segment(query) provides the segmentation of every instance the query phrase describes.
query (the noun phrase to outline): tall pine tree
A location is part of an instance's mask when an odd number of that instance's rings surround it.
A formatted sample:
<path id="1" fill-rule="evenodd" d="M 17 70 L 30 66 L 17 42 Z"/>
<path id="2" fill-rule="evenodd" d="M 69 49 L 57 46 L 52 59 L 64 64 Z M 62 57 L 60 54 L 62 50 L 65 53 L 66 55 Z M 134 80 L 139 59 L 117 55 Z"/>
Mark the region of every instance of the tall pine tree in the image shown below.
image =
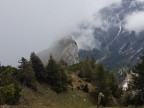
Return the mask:
<path id="1" fill-rule="evenodd" d="M 135 65 L 132 72 L 132 81 L 131 81 L 129 86 L 131 90 L 132 89 L 136 94 L 137 96 L 138 94 L 143 102 L 144 105 L 144 54 L 141 58 L 141 62 Z"/>
<path id="2" fill-rule="evenodd" d="M 37 86 L 35 77 L 33 69 L 30 63 L 23 57 L 22 58 L 20 62 L 19 60 L 20 65 L 19 66 L 19 79 L 22 84 L 36 91 L 37 90 Z"/>
<path id="3" fill-rule="evenodd" d="M 0 104 L 14 104 L 18 103 L 18 102 L 20 98 L 20 92 L 21 90 L 19 86 L 15 81 L 13 78 L 14 69 L 12 67 L 8 66 L 9 67 L 0 67 Z"/>
<path id="4" fill-rule="evenodd" d="M 43 64 L 37 55 L 33 52 L 33 54 L 32 52 L 30 58 L 32 65 L 32 66 L 34 70 L 36 79 L 38 80 L 36 81 L 42 82 L 46 82 L 46 77 L 47 77 L 44 65 Z"/>
<path id="5" fill-rule="evenodd" d="M 94 73 L 93 71 L 95 67 L 95 63 L 91 60 L 93 59 L 87 58 L 86 60 L 82 62 L 80 72 L 79 74 L 82 74 L 80 75 L 86 79 L 86 81 L 91 82 L 94 78 L 93 79 Z"/>
<path id="6" fill-rule="evenodd" d="M 104 93 L 106 97 L 107 102 L 108 101 L 111 95 L 111 91 L 109 85 L 109 80 L 108 82 L 109 77 L 107 76 L 107 72 L 104 67 L 102 63 L 100 63 L 96 65 L 96 70 L 94 71 L 96 71 L 95 75 L 96 73 L 95 78 L 95 83 L 98 87 L 98 90 Z"/>
<path id="7" fill-rule="evenodd" d="M 49 85 L 50 85 L 52 89 L 58 93 L 66 90 L 67 86 L 67 78 L 63 68 L 59 65 L 58 65 L 54 59 L 53 59 L 52 55 L 51 55 L 46 69 L 48 77 L 47 75 L 47 79 Z"/>

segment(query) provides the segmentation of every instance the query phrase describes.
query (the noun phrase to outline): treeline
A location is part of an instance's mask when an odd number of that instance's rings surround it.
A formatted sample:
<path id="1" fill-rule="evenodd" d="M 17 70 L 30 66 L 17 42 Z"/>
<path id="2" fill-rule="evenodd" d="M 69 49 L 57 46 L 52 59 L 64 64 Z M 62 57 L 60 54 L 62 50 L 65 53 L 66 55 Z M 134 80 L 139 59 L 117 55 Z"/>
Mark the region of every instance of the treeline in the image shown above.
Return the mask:
<path id="1" fill-rule="evenodd" d="M 61 65 L 56 62 L 50 54 L 50 58 L 46 67 L 45 68 L 43 64 L 37 55 L 33 52 L 30 56 L 30 61 L 28 61 L 24 58 L 22 57 L 21 61 L 19 61 L 20 64 L 18 68 L 19 72 L 17 77 L 21 84 L 30 88 L 35 91 L 37 91 L 37 82 L 41 83 L 45 83 L 51 86 L 52 89 L 58 93 L 59 93 L 66 90 L 67 88 L 67 79 L 66 74 L 64 70 Z"/>
<path id="2" fill-rule="evenodd" d="M 96 64 L 94 59 L 90 58 L 88 58 L 85 60 L 77 64 L 71 66 L 67 66 L 66 64 L 59 62 L 61 63 L 56 62 L 53 58 L 51 54 L 46 67 L 43 64 L 37 55 L 33 52 L 30 56 L 30 60 L 26 60 L 23 56 L 19 62 L 19 64 L 18 68 L 14 68 L 10 66 L 4 66 L 0 67 L 0 104 L 14 104 L 18 103 L 21 95 L 20 94 L 22 87 L 26 87 L 25 86 L 29 88 L 35 92 L 38 90 L 38 83 L 41 84 L 45 83 L 46 84 L 50 86 L 52 90 L 53 90 L 57 93 L 59 93 L 67 90 L 68 85 L 69 81 L 69 77 L 67 77 L 68 72 L 71 71 L 76 74 L 87 82 L 91 83 L 97 87 L 98 89 L 94 92 L 98 93 L 98 91 L 102 91 L 106 96 L 107 97 L 107 101 L 111 100 L 110 98 L 114 96 L 114 97 L 118 98 L 122 95 L 122 90 L 118 85 L 117 81 L 114 75 L 110 72 L 105 69 L 102 63 L 100 63 Z M 89 91 L 88 85 L 84 86 L 84 91 Z M 96 96 L 95 94 L 95 99 L 97 99 Z"/>
<path id="3" fill-rule="evenodd" d="M 53 90 L 57 93 L 59 93 L 67 90 L 67 77 L 64 68 L 58 63 L 53 59 L 52 55 L 51 55 L 47 65 L 45 68 L 38 56 L 33 52 L 30 56 L 30 60 L 29 61 L 23 57 L 22 57 L 20 61 L 19 60 L 20 65 L 16 68 L 9 66 L 0 66 L 0 104 L 17 104 L 19 101 L 21 95 L 20 94 L 21 90 L 23 86 L 26 86 L 35 92 L 39 89 L 37 87 L 38 83 L 42 84 L 43 83 L 48 84 L 51 88 Z"/>
<path id="4" fill-rule="evenodd" d="M 119 105 L 124 106 L 126 106 L 133 105 L 137 107 L 138 106 L 144 105 L 144 55 L 140 57 L 140 62 L 131 67 L 132 68 L 131 75 L 130 82 L 129 82 L 127 90 L 122 90 L 122 87 L 120 87 L 116 78 L 113 73 L 105 69 L 104 65 L 102 63 L 98 63 L 96 64 L 94 59 L 92 58 L 88 58 L 82 62 L 79 63 L 68 67 L 68 70 L 77 72 L 78 76 L 91 83 L 97 86 L 98 88 L 97 92 L 100 91 L 101 91 L 105 94 L 107 98 L 107 102 L 110 103 L 111 98 L 113 97 L 117 100 Z M 116 71 L 115 73 L 117 73 Z"/>
<path id="5" fill-rule="evenodd" d="M 108 103 L 114 96 L 114 98 L 119 100 L 120 104 L 123 104 L 127 106 L 127 105 L 134 104 L 135 106 L 144 104 L 144 56 L 141 57 L 141 62 L 137 64 L 133 67 L 132 76 L 132 80 L 129 85 L 129 89 L 123 93 L 123 91 L 121 87 L 119 87 L 118 83 L 114 74 L 106 69 L 102 63 L 95 63 L 95 60 L 92 58 L 88 58 L 85 60 L 77 64 L 71 65 L 73 66 L 68 66 L 64 63 L 59 63 L 55 61 L 51 55 L 48 61 L 48 63 L 45 67 L 37 55 L 33 52 L 30 56 L 30 60 L 26 60 L 23 56 L 19 62 L 19 64 L 18 68 L 16 68 L 9 66 L 0 66 L 0 104 L 16 104 L 18 103 L 21 96 L 21 92 L 22 88 L 26 86 L 35 92 L 38 90 L 38 84 L 46 84 L 53 90 L 57 93 L 65 92 L 68 88 L 69 80 L 69 75 L 66 75 L 71 72 L 74 73 L 80 77 L 87 82 L 88 82 L 96 86 L 97 88 L 94 93 L 97 93 L 101 91 L 105 94 L 107 102 Z M 88 85 L 84 86 L 84 91 L 89 91 Z M 97 94 L 93 95 L 95 99 L 98 99 L 96 95 Z"/>
<path id="6" fill-rule="evenodd" d="M 121 87 L 118 86 L 118 82 L 117 82 L 116 78 L 113 73 L 105 69 L 104 65 L 102 63 L 98 63 L 96 64 L 94 59 L 92 58 L 87 58 L 87 59 L 79 63 L 72 66 L 70 66 L 67 68 L 69 71 L 73 71 L 77 72 L 78 76 L 82 78 L 86 81 L 91 83 L 97 87 L 96 93 L 98 93 L 100 91 L 104 93 L 106 97 L 107 102 L 110 103 L 108 102 L 113 99 L 110 98 L 114 97 L 116 98 L 120 98 L 120 96 L 121 96 L 123 92 Z M 98 96 L 94 95 L 95 99 L 96 99 L 96 97 Z"/>

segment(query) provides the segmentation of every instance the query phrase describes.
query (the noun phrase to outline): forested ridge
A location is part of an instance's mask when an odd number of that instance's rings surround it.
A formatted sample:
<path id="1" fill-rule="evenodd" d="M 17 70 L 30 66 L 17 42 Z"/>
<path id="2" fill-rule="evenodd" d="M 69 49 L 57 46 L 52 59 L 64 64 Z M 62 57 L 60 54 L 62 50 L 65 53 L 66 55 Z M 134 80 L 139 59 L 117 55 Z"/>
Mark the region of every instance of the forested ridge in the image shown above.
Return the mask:
<path id="1" fill-rule="evenodd" d="M 73 91 L 77 91 L 88 94 L 88 98 L 89 98 L 93 99 L 91 101 L 96 107 L 97 103 L 97 99 L 99 91 L 101 91 L 105 94 L 107 106 L 127 106 L 131 105 L 136 106 L 140 106 L 144 104 L 144 78 L 143 80 L 144 74 L 143 75 L 144 65 L 144 56 L 141 57 L 141 61 L 137 64 L 133 66 L 132 75 L 132 79 L 127 90 L 123 90 L 121 86 L 119 84 L 117 80 L 115 75 L 109 70 L 107 70 L 101 62 L 97 63 L 95 63 L 95 59 L 91 58 L 88 58 L 78 63 L 73 65 L 69 65 L 65 64 L 62 61 L 58 62 L 54 59 L 52 55 L 50 55 L 47 66 L 44 66 L 43 64 L 37 55 L 33 52 L 30 56 L 30 60 L 26 60 L 23 56 L 19 62 L 19 66 L 16 68 L 17 67 L 7 66 L 0 66 L 0 104 L 3 105 L 7 104 L 8 105 L 21 105 L 21 101 L 23 100 L 24 96 L 23 96 L 25 88 L 26 88 L 31 91 L 30 92 L 39 94 L 40 97 L 44 97 L 38 93 L 46 92 L 47 91 L 44 89 L 49 89 L 52 91 L 49 95 L 53 92 L 54 93 L 56 93 L 55 97 L 66 94 L 70 94 Z M 52 97 L 46 97 L 49 101 Z M 76 79 L 78 83 L 74 83 Z M 43 86 L 44 88 L 40 88 Z M 73 94 L 70 95 L 74 96 Z M 86 99 L 83 100 L 86 101 Z M 25 97 L 27 96 L 26 94 Z"/>

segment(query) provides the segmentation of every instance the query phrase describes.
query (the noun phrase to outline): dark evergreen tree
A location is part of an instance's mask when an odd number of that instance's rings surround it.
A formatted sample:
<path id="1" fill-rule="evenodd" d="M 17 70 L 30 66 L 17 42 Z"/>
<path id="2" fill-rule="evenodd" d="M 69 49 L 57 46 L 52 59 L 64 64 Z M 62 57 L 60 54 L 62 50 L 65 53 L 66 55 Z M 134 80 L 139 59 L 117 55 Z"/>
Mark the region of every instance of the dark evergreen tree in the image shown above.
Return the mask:
<path id="1" fill-rule="evenodd" d="M 19 61 L 20 65 L 19 66 L 19 79 L 20 81 L 23 85 L 28 87 L 35 91 L 37 90 L 37 86 L 35 77 L 33 69 L 30 63 L 31 62 L 29 62 L 24 58 L 22 57 L 21 61 Z"/>
<path id="2" fill-rule="evenodd" d="M 21 90 L 19 86 L 15 81 L 13 78 L 13 75 L 14 71 L 12 67 L 8 66 L 9 67 L 1 67 L 0 70 L 0 104 L 14 104 L 18 103 L 18 102 L 20 98 L 20 92 Z"/>
<path id="3" fill-rule="evenodd" d="M 98 63 L 100 64 L 97 64 L 96 68 L 96 72 L 95 81 L 97 84 L 99 88 L 104 90 L 105 89 L 106 81 L 106 75 L 104 67 L 102 63 Z"/>
<path id="4" fill-rule="evenodd" d="M 55 84 L 56 85 L 52 86 L 52 89 L 56 91 L 58 93 L 63 92 L 61 91 L 66 91 L 67 89 L 67 84 L 68 80 L 67 82 L 67 77 L 63 68 L 59 65 L 58 66 L 58 73 L 56 75 L 56 79 Z"/>
<path id="5" fill-rule="evenodd" d="M 114 74 L 107 71 L 106 75 L 107 73 L 106 77 L 107 75 L 107 83 L 110 88 L 111 92 L 112 95 L 117 98 L 121 97 L 123 93 L 122 87 L 120 87 L 119 88 L 118 83 L 115 76 L 114 75 Z"/>
<path id="6" fill-rule="evenodd" d="M 48 60 L 48 64 L 46 68 L 47 76 L 47 80 L 48 84 L 53 85 L 54 85 L 54 84 L 56 80 L 56 75 L 58 72 L 58 67 L 55 60 L 53 58 L 51 54 L 49 61 Z"/>
<path id="7" fill-rule="evenodd" d="M 36 79 L 38 80 L 36 81 L 42 82 L 46 82 L 46 77 L 47 77 L 44 65 L 43 64 L 37 55 L 33 52 L 33 54 L 32 52 L 30 58 L 32 65 L 32 66 L 34 70 Z"/>
<path id="8" fill-rule="evenodd" d="M 139 95 L 139 99 L 141 99 L 142 103 L 140 104 L 144 104 L 144 54 L 141 58 L 141 59 L 140 63 L 136 64 L 133 69 L 132 74 L 132 81 L 131 81 L 129 86 L 131 90 L 133 90 L 138 97 Z"/>
<path id="9" fill-rule="evenodd" d="M 108 100 L 109 96 L 110 98 L 111 92 L 109 85 L 109 80 L 108 82 L 109 78 L 107 75 L 107 72 L 104 67 L 102 63 L 100 63 L 96 65 L 96 69 L 95 72 L 96 70 L 95 77 L 95 83 L 98 87 L 98 90 L 103 92 L 107 98 L 108 101 L 109 99 Z"/>
<path id="10" fill-rule="evenodd" d="M 58 65 L 54 59 L 53 58 L 51 54 L 46 70 L 47 70 L 47 76 L 48 74 L 47 79 L 49 85 L 50 83 L 51 88 L 58 93 L 62 91 L 65 91 L 67 87 L 67 78 L 63 68 L 59 65 Z"/>
<path id="11" fill-rule="evenodd" d="M 95 63 L 93 59 L 89 58 L 87 58 L 87 59 L 80 63 L 80 69 L 79 76 L 85 78 L 86 80 L 86 81 L 90 82 L 94 80 L 94 75 Z"/>

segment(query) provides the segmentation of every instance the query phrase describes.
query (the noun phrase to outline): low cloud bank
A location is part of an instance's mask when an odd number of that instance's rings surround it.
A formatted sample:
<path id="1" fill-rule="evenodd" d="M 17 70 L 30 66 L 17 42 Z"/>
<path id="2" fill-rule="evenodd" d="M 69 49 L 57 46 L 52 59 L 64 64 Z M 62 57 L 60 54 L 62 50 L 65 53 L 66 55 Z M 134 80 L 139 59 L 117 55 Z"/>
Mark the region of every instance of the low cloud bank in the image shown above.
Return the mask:
<path id="1" fill-rule="evenodd" d="M 144 2 L 144 0 L 135 0 L 139 2 Z"/>
<path id="2" fill-rule="evenodd" d="M 125 28 L 130 31 L 135 31 L 137 33 L 142 32 L 144 29 L 144 11 L 140 11 L 142 12 L 135 12 L 130 15 L 128 15 L 125 19 L 126 21 Z"/>

